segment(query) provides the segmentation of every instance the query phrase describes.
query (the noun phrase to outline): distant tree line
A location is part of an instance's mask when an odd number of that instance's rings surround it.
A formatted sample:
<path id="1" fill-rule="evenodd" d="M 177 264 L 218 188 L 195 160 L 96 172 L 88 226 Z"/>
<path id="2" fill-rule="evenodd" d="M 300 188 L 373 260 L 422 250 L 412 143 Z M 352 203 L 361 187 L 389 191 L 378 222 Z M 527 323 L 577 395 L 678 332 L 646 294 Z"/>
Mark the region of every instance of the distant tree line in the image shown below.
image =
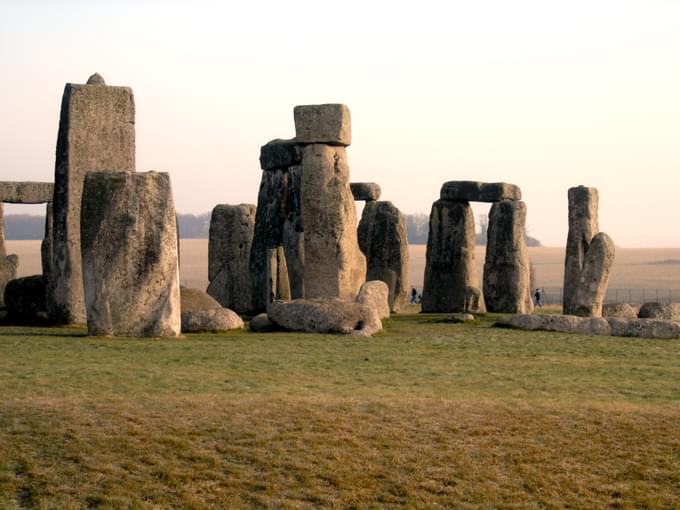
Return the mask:
<path id="1" fill-rule="evenodd" d="M 44 238 L 44 216 L 21 214 L 17 215 L 8 215 L 4 217 L 5 238 L 9 240 L 38 240 Z M 177 214 L 180 239 L 195 239 L 208 238 L 211 213 L 207 212 L 199 215 L 189 214 Z M 409 244 L 427 244 L 429 229 L 429 215 L 422 213 L 404 215 L 406 223 Z M 488 217 L 480 214 L 477 219 L 477 226 L 476 245 L 486 245 L 488 225 Z M 528 246 L 541 246 L 540 240 L 527 235 L 526 240 Z"/>

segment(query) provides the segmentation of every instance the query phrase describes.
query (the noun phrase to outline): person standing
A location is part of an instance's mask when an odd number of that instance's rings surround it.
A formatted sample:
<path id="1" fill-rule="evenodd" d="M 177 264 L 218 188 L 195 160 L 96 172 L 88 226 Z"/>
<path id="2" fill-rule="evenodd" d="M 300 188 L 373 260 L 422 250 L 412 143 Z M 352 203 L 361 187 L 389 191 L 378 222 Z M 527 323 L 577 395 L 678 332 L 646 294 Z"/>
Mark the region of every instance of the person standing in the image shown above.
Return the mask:
<path id="1" fill-rule="evenodd" d="M 416 304 L 417 302 L 417 291 L 415 287 L 412 287 L 410 295 L 410 304 Z"/>
<path id="2" fill-rule="evenodd" d="M 536 288 L 536 290 L 534 296 L 535 300 L 535 304 L 537 307 L 541 307 L 543 306 L 542 301 L 542 294 L 540 288 Z"/>

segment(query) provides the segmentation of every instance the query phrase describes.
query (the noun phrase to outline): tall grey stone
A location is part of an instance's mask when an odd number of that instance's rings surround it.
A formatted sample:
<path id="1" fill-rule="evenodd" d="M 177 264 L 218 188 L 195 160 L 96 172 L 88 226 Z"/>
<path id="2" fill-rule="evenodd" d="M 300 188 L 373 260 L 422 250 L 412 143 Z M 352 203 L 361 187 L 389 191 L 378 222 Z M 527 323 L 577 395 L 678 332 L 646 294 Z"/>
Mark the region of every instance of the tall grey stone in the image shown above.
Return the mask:
<path id="1" fill-rule="evenodd" d="M 299 299 L 304 298 L 304 268 L 305 264 L 304 251 L 304 228 L 302 220 L 301 200 L 302 166 L 298 165 L 287 168 L 288 179 L 287 186 L 287 211 L 282 234 L 282 241 L 288 272 L 288 277 L 292 299 Z"/>
<path id="2" fill-rule="evenodd" d="M 53 270 L 50 274 L 49 291 L 51 298 L 49 303 L 51 320 L 57 323 L 85 323 L 85 307 L 81 260 L 80 233 L 80 211 L 84 177 L 87 171 L 135 171 L 135 109 L 132 89 L 125 87 L 106 86 L 100 76 L 92 76 L 86 85 L 68 83 L 65 87 L 62 101 L 56 153 L 53 211 L 54 215 Z"/>
<path id="3" fill-rule="evenodd" d="M 0 306 L 5 306 L 4 298 L 5 288 L 8 282 L 15 279 L 19 261 L 17 255 L 7 255 L 6 253 L 4 231 L 4 206 L 0 201 Z"/>
<path id="4" fill-rule="evenodd" d="M 486 255 L 483 278 L 483 290 L 486 307 L 488 312 L 524 314 L 529 313 L 534 309 L 531 294 L 531 280 L 529 259 L 525 241 L 526 204 L 522 201 L 504 200 L 493 204 L 490 210 L 487 237 Z"/>
<path id="5" fill-rule="evenodd" d="M 238 313 L 250 313 L 252 305 L 251 295 L 252 289 L 249 268 L 249 260 L 254 229 L 256 210 L 256 206 L 251 204 L 230 205 L 225 204 L 215 206 L 212 211 L 209 234 L 208 265 L 208 272 L 209 284 L 206 292 L 218 301 L 223 307 L 231 309 Z"/>
<path id="6" fill-rule="evenodd" d="M 368 201 L 365 205 L 358 228 L 359 246 L 366 257 L 367 265 L 366 281 L 381 280 L 387 284 L 389 292 L 389 304 L 391 312 L 398 312 L 404 305 L 407 297 L 409 256 L 406 224 L 403 215 L 390 201 Z"/>
<path id="7" fill-rule="evenodd" d="M 599 233 L 598 218 L 599 195 L 597 189 L 580 186 L 568 189 L 569 211 L 569 230 L 566 249 L 564 281 L 563 314 L 601 317 L 603 300 L 607 288 L 611 267 L 614 257 L 614 246 L 608 236 L 595 236 Z"/>
<path id="8" fill-rule="evenodd" d="M 338 298 L 353 301 L 366 278 L 366 259 L 359 249 L 357 237 L 357 221 L 354 201 L 349 185 L 349 169 L 344 147 L 335 147 L 323 144 L 311 144 L 304 147 L 302 165 L 301 207 L 304 230 L 305 266 L 304 271 L 304 291 L 306 299 Z M 296 114 L 296 129 L 298 126 L 298 119 Z"/>
<path id="9" fill-rule="evenodd" d="M 433 203 L 429 224 L 429 233 L 426 254 L 426 263 L 424 283 L 421 306 L 423 312 L 478 312 L 484 309 L 475 266 L 475 228 L 473 212 L 468 202 L 462 201 L 455 202 L 444 200 L 439 200 Z"/>
<path id="10" fill-rule="evenodd" d="M 136 336 L 140 337 L 179 336 L 181 327 L 179 277 L 176 219 L 169 174 L 156 172 L 88 172 L 85 178 L 82 203 L 81 242 L 85 301 L 87 308 L 87 325 L 89 335 Z"/>

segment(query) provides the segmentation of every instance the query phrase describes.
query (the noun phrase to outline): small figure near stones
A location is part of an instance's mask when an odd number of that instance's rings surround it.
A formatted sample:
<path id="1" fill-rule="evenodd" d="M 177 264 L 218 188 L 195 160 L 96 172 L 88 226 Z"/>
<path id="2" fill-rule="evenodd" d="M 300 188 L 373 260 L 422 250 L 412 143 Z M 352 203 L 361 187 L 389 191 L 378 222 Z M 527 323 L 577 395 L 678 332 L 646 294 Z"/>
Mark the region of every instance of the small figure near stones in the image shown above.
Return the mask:
<path id="1" fill-rule="evenodd" d="M 418 297 L 417 291 L 415 287 L 412 287 L 410 295 L 410 304 L 416 304 L 417 302 L 417 295 Z"/>
<path id="2" fill-rule="evenodd" d="M 536 288 L 536 290 L 534 294 L 535 302 L 535 306 L 540 307 L 544 306 L 543 305 L 542 298 L 542 293 L 540 289 L 541 288 Z"/>

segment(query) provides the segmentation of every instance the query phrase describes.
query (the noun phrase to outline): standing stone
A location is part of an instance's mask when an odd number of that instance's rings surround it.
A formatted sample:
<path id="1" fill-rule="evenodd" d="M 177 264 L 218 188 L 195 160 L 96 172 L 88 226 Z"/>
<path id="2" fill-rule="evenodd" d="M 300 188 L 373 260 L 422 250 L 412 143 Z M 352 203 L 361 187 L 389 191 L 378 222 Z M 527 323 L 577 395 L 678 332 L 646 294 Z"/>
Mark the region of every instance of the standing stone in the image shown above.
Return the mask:
<path id="1" fill-rule="evenodd" d="M 46 203 L 45 231 L 44 238 L 41 243 L 41 261 L 43 273 L 47 278 L 52 271 L 53 261 L 53 207 L 51 202 Z"/>
<path id="2" fill-rule="evenodd" d="M 168 173 L 148 172 L 143 173 L 123 172 L 89 172 L 85 178 L 83 194 L 81 228 L 83 275 L 88 331 L 90 335 L 136 336 L 143 337 L 176 336 L 180 334 L 180 301 L 176 219 Z"/>
<path id="3" fill-rule="evenodd" d="M 483 288 L 486 307 L 489 312 L 524 314 L 530 313 L 533 309 L 533 302 L 531 296 L 531 282 L 529 261 L 525 241 L 526 204 L 522 201 L 504 200 L 493 204 L 489 213 L 488 234 L 483 279 Z"/>
<path id="4" fill-rule="evenodd" d="M 254 229 L 256 210 L 256 206 L 251 204 L 229 205 L 224 204 L 214 207 L 211 218 L 209 234 L 208 271 L 209 285 L 206 292 L 218 301 L 223 307 L 231 309 L 238 313 L 247 313 L 251 311 L 251 282 L 249 270 L 249 260 Z"/>
<path id="5" fill-rule="evenodd" d="M 564 283 L 563 314 L 602 317 L 602 303 L 607 287 L 614 256 L 614 245 L 608 236 L 595 236 L 599 232 L 598 219 L 598 209 L 599 197 L 597 189 L 580 186 L 568 189 L 569 209 L 569 230 L 566 250 Z"/>
<path id="6" fill-rule="evenodd" d="M 281 246 L 267 250 L 267 291 L 268 301 L 267 305 L 275 301 L 287 301 L 291 299 L 287 265 L 283 247 Z"/>
<path id="7" fill-rule="evenodd" d="M 65 87 L 62 102 L 56 154 L 53 210 L 54 214 L 53 271 L 50 275 L 50 315 L 52 322 L 64 324 L 85 322 L 85 306 L 83 290 L 80 237 L 81 199 L 85 174 L 90 171 L 135 171 L 135 109 L 132 89 L 125 87 L 114 87 L 105 85 L 101 76 L 95 75 L 84 85 L 67 83 Z"/>
<path id="8" fill-rule="evenodd" d="M 408 266 L 409 260 L 407 232 L 404 216 L 390 201 L 368 201 L 364 208 L 358 229 L 359 245 L 366 258 L 367 264 L 366 281 L 380 280 L 388 284 L 389 294 L 389 304 L 391 312 L 399 312 L 406 302 L 408 281 Z"/>
<path id="9" fill-rule="evenodd" d="M 4 298 L 5 288 L 8 282 L 15 279 L 19 261 L 17 255 L 6 255 L 4 232 L 4 208 L 2 203 L 0 203 L 0 306 L 4 306 L 5 304 Z"/>
<path id="10" fill-rule="evenodd" d="M 423 312 L 481 312 L 483 305 L 476 272 L 475 259 L 475 228 L 473 212 L 468 202 L 461 201 L 457 202 L 439 200 L 433 203 L 429 225 L 429 234 L 426 252 L 426 265 L 423 291 L 421 304 Z"/>
<path id="11" fill-rule="evenodd" d="M 302 220 L 301 201 L 302 166 L 297 165 L 288 168 L 287 199 L 287 213 L 283 227 L 282 240 L 288 271 L 288 277 L 292 299 L 299 299 L 304 298 L 304 268 L 305 264 L 304 253 L 304 229 Z"/>
<path id="12" fill-rule="evenodd" d="M 366 259 L 359 249 L 357 237 L 357 221 L 354 201 L 349 185 L 349 170 L 344 147 L 335 147 L 319 144 L 306 145 L 303 153 L 302 172 L 301 205 L 305 236 L 304 242 L 305 258 L 304 292 L 307 299 L 339 298 L 353 302 L 366 276 Z M 296 114 L 296 129 L 298 123 Z"/>

